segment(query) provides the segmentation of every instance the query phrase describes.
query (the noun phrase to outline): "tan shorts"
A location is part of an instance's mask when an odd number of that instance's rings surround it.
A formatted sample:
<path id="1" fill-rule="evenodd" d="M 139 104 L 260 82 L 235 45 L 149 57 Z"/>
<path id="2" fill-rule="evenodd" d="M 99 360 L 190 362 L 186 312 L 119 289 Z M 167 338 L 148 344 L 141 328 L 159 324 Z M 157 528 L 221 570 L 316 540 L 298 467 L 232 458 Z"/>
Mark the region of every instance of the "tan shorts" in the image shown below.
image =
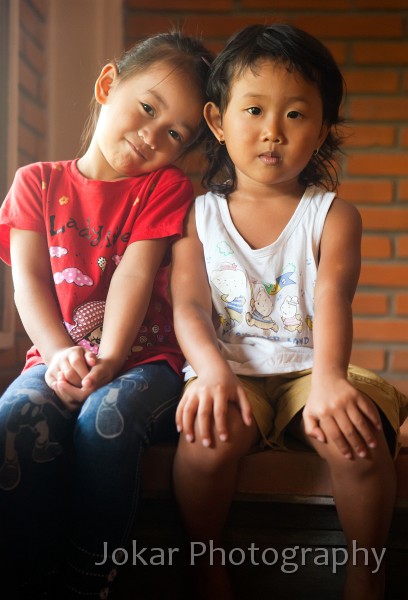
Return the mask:
<path id="1" fill-rule="evenodd" d="M 262 377 L 238 376 L 243 385 L 252 408 L 254 418 L 260 431 L 262 438 L 261 444 L 283 449 L 293 449 L 292 445 L 285 436 L 285 430 L 292 419 L 304 407 L 311 389 L 311 369 L 298 372 Z M 400 425 L 408 415 L 408 398 L 381 377 L 370 371 L 354 365 L 349 365 L 348 374 L 348 379 L 354 387 L 371 398 L 388 422 L 392 440 L 388 439 L 389 443 L 396 455 L 399 447 L 398 440 L 398 434 Z"/>

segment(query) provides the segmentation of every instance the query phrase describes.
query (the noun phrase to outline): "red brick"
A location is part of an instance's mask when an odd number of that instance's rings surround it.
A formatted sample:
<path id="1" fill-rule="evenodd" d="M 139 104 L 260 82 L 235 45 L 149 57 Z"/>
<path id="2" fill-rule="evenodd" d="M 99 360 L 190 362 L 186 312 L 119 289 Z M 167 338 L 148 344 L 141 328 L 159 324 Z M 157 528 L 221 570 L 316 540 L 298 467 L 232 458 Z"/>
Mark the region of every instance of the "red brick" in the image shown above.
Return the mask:
<path id="1" fill-rule="evenodd" d="M 408 180 L 403 180 L 399 182 L 398 189 L 398 196 L 399 200 L 406 201 L 408 201 Z"/>
<path id="2" fill-rule="evenodd" d="M 350 134 L 346 139 L 344 143 L 344 148 L 347 153 L 347 148 L 352 147 L 389 147 L 394 145 L 396 140 L 396 132 L 395 127 L 383 125 L 355 125 L 350 130 Z"/>
<path id="3" fill-rule="evenodd" d="M 376 230 L 399 231 L 408 229 L 408 210 L 396 208 L 388 208 L 370 207 L 366 206 L 360 209 L 360 213 L 362 217 L 364 230 Z"/>
<path id="4" fill-rule="evenodd" d="M 396 254 L 398 258 L 408 258 L 408 236 L 400 236 L 396 237 Z"/>
<path id="5" fill-rule="evenodd" d="M 322 39 L 333 37 L 364 39 L 362 38 L 400 38 L 404 35 L 403 19 L 396 15 L 369 15 L 365 14 L 357 15 L 351 13 L 345 14 L 338 13 L 335 15 L 311 15 L 295 17 L 293 23 L 299 27 Z"/>
<path id="6" fill-rule="evenodd" d="M 391 242 L 390 238 L 383 236 L 370 236 L 364 235 L 362 241 L 362 254 L 363 258 L 370 259 L 377 258 L 381 259 L 390 258 L 392 254 Z"/>
<path id="7" fill-rule="evenodd" d="M 388 319 L 384 320 L 368 319 L 360 319 L 356 318 L 354 321 L 354 340 L 359 341 L 388 342 L 406 342 L 408 338 L 408 320 L 392 320 Z"/>
<path id="8" fill-rule="evenodd" d="M 389 93 L 397 92 L 399 83 L 399 74 L 391 70 L 374 70 L 352 69 L 343 69 L 343 75 L 346 81 L 347 89 L 348 93 L 357 93 L 361 92 L 365 94 L 370 93 L 386 92 Z"/>
<path id="9" fill-rule="evenodd" d="M 375 371 L 382 371 L 385 367 L 385 354 L 384 350 L 360 347 L 356 345 L 353 349 L 351 353 L 350 362 L 361 367 Z"/>
<path id="10" fill-rule="evenodd" d="M 370 178 L 366 180 L 344 180 L 339 187 L 339 196 L 351 202 L 362 204 L 389 203 L 392 201 L 393 193 L 393 188 L 391 182 L 387 181 L 375 181 Z"/>
<path id="11" fill-rule="evenodd" d="M 363 98 L 350 99 L 349 110 L 350 118 L 364 121 L 381 120 L 408 120 L 408 99 L 396 97 L 369 97 L 371 99 Z"/>
<path id="12" fill-rule="evenodd" d="M 396 42 L 384 43 L 386 42 L 370 43 L 355 43 L 351 60 L 357 64 L 398 65 L 405 65 L 408 61 L 408 42 Z"/>
<path id="13" fill-rule="evenodd" d="M 357 347 L 353 347 L 350 360 L 351 363 L 361 366 L 361 367 L 375 371 L 382 371 L 385 367 L 385 353 L 383 349 L 376 349 L 366 348 L 355 346 Z"/>
<path id="14" fill-rule="evenodd" d="M 394 152 L 389 154 L 377 153 L 367 154 L 369 153 L 350 154 L 346 160 L 346 170 L 349 175 L 366 175 L 377 176 L 381 173 L 381 176 L 405 176 L 408 172 L 408 153 L 398 153 Z"/>
<path id="15" fill-rule="evenodd" d="M 387 264 L 375 263 L 375 264 L 363 262 L 359 282 L 359 286 L 373 286 L 377 288 L 399 288 L 402 286 L 406 286 L 408 279 L 408 265 L 404 264 Z"/>
<path id="16" fill-rule="evenodd" d="M 373 294 L 357 292 L 353 301 L 353 315 L 385 315 L 388 311 L 388 299 L 385 294 L 371 293 Z"/>
<path id="17" fill-rule="evenodd" d="M 330 41 L 332 40 L 326 40 L 325 43 L 326 47 L 329 49 L 335 60 L 340 67 L 346 63 L 347 59 L 347 46 L 345 43 Z"/>
<path id="18" fill-rule="evenodd" d="M 396 350 L 391 353 L 391 370 L 394 372 L 400 372 L 407 373 L 408 369 L 408 350 L 404 350 Z"/>
<path id="19" fill-rule="evenodd" d="M 406 127 L 401 129 L 401 142 L 403 146 L 408 146 L 408 128 Z"/>
<path id="20" fill-rule="evenodd" d="M 408 379 L 397 378 L 387 375 L 386 377 L 387 381 L 393 385 L 396 388 L 403 394 L 408 397 Z"/>
<path id="21" fill-rule="evenodd" d="M 401 316 L 408 315 L 408 293 L 397 293 L 394 300 L 395 304 L 395 313 L 399 316 Z"/>
<path id="22" fill-rule="evenodd" d="M 183 31 L 188 34 L 203 36 L 207 40 L 218 38 L 224 40 L 237 31 L 251 24 L 255 24 L 259 22 L 259 17 L 255 16 L 243 15 L 236 14 L 207 16 L 208 15 L 183 17 L 179 16 L 175 19 L 174 15 L 164 16 L 161 12 L 160 16 L 141 14 L 134 14 L 130 13 L 126 20 L 126 32 L 132 32 L 133 36 L 141 35 L 145 36 L 160 31 L 164 31 L 176 25 L 182 27 Z M 279 20 L 277 16 L 268 14 L 267 19 L 262 18 L 262 22 L 275 22 Z"/>

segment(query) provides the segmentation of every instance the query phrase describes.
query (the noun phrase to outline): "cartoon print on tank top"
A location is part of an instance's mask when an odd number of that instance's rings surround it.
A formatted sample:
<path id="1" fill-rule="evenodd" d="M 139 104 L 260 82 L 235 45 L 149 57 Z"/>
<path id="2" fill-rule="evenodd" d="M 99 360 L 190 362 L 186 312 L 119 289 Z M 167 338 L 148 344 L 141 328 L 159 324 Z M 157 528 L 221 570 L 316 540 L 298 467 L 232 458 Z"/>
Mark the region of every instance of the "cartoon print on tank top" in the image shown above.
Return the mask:
<path id="1" fill-rule="evenodd" d="M 299 304 L 297 296 L 286 296 L 283 303 L 281 304 L 280 309 L 282 316 L 282 320 L 285 329 L 291 332 L 297 331 L 301 333 L 303 329 L 303 321 L 301 316 L 298 311 Z"/>
<path id="2" fill-rule="evenodd" d="M 226 317 L 223 314 L 219 315 L 220 321 L 222 318 L 227 319 L 228 327 L 231 328 L 238 324 L 242 323 L 244 306 L 246 302 L 246 274 L 233 263 L 229 263 L 225 262 L 220 265 L 218 269 L 211 272 L 211 281 L 214 287 L 218 290 L 220 298 L 225 305 Z"/>
<path id="3" fill-rule="evenodd" d="M 292 263 L 287 263 L 278 277 L 273 282 L 261 281 L 250 275 L 239 265 L 239 261 L 229 262 L 225 260 L 226 256 L 234 253 L 227 241 L 223 241 L 216 244 L 217 252 L 225 258 L 219 263 L 211 257 L 207 257 L 207 262 L 215 266 L 210 272 L 210 283 L 219 300 L 215 302 L 218 321 L 218 325 L 222 331 L 222 335 L 262 335 L 276 341 L 280 340 L 285 330 L 296 335 L 301 334 L 305 326 L 312 329 L 312 317 L 308 315 L 303 317 L 301 313 L 298 295 L 304 293 L 300 290 L 296 266 Z M 292 296 L 283 292 L 294 285 Z M 295 342 L 295 338 L 289 338 Z"/>
<path id="4" fill-rule="evenodd" d="M 278 325 L 270 316 L 273 310 L 274 303 L 271 297 L 266 290 L 265 286 L 262 284 L 256 287 L 256 291 L 252 295 L 250 302 L 250 311 L 246 313 L 246 322 L 250 327 L 254 326 L 260 328 L 266 336 L 271 336 L 271 330 L 276 333 L 278 330 Z"/>

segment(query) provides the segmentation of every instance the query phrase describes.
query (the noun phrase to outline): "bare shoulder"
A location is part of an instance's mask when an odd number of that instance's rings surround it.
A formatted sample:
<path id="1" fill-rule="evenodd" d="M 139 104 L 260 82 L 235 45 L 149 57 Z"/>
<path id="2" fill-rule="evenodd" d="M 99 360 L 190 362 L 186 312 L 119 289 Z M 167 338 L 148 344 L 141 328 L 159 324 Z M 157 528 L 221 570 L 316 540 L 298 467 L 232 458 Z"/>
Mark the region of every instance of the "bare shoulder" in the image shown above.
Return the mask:
<path id="1" fill-rule="evenodd" d="M 339 261 L 341 257 L 354 257 L 353 260 L 357 260 L 360 255 L 362 232 L 362 222 L 360 214 L 356 207 L 349 203 L 341 199 L 336 197 L 327 215 L 323 231 L 321 242 L 321 257 L 327 256 L 331 260 Z"/>
<path id="2" fill-rule="evenodd" d="M 362 228 L 362 221 L 361 216 L 357 208 L 352 204 L 338 197 L 336 197 L 333 202 L 328 213 L 325 227 L 334 228 L 338 228 L 342 230 L 345 228 L 357 234 L 361 234 Z"/>

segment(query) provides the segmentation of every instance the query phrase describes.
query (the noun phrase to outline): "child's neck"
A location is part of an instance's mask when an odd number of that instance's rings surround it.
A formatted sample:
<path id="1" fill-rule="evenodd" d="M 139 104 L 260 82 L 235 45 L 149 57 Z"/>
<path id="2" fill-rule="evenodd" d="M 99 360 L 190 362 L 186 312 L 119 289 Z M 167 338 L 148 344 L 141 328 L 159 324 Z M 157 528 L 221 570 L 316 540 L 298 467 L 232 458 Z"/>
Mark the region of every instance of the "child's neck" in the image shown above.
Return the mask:
<path id="1" fill-rule="evenodd" d="M 276 241 L 291 219 L 303 195 L 305 187 L 300 186 L 296 196 L 293 190 L 281 190 L 280 194 L 271 193 L 257 195 L 253 193 L 243 192 L 237 190 L 229 196 L 228 203 L 230 215 L 235 227 L 243 239 L 254 249 L 264 248 Z"/>

